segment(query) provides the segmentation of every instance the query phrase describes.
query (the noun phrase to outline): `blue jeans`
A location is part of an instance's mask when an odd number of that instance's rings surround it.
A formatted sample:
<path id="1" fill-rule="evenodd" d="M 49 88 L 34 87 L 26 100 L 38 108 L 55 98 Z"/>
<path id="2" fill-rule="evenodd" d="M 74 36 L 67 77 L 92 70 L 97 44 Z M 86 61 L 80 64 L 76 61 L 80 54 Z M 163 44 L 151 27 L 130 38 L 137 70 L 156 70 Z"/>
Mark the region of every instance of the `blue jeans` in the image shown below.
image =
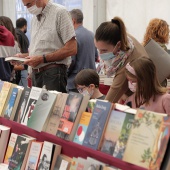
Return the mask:
<path id="1" fill-rule="evenodd" d="M 47 90 L 55 90 L 61 92 L 66 93 L 67 77 L 67 68 L 59 67 L 55 67 L 47 70 L 35 73 L 33 71 L 32 76 L 32 85 L 38 87 L 42 88 L 45 84 Z"/>
<path id="2" fill-rule="evenodd" d="M 28 78 L 28 71 L 26 70 L 21 70 L 21 78 L 19 84 L 20 86 L 27 87 L 28 85 L 27 76 Z"/>

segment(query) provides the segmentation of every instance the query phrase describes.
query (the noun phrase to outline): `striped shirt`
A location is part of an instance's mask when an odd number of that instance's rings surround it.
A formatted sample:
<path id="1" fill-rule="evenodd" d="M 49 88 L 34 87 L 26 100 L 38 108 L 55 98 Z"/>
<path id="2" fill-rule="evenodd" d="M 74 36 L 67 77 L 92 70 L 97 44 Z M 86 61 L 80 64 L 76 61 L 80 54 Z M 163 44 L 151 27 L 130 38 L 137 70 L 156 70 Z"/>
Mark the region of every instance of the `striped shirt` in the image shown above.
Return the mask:
<path id="1" fill-rule="evenodd" d="M 75 33 L 72 21 L 69 12 L 64 8 L 53 3 L 49 1 L 45 8 L 43 9 L 42 14 L 41 20 L 39 22 L 36 16 L 33 17 L 31 25 L 31 40 L 29 50 L 29 56 L 36 56 L 51 53 L 61 48 L 73 37 L 75 37 Z M 68 65 L 70 60 L 70 59 L 69 55 L 66 59 L 54 62 L 56 63 Z M 47 65 L 50 63 L 44 64 L 44 63 L 39 65 L 35 68 L 39 68 L 45 65 Z"/>

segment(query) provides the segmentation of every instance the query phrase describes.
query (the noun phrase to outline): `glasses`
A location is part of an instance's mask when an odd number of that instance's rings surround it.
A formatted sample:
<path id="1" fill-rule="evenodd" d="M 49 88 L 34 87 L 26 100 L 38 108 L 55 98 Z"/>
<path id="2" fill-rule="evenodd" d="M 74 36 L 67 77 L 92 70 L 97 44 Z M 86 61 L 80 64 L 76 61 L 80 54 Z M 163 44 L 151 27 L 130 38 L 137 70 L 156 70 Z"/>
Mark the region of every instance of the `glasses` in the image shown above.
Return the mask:
<path id="1" fill-rule="evenodd" d="M 78 92 L 81 93 L 83 92 L 84 88 L 86 88 L 86 86 L 82 87 L 77 87 Z"/>

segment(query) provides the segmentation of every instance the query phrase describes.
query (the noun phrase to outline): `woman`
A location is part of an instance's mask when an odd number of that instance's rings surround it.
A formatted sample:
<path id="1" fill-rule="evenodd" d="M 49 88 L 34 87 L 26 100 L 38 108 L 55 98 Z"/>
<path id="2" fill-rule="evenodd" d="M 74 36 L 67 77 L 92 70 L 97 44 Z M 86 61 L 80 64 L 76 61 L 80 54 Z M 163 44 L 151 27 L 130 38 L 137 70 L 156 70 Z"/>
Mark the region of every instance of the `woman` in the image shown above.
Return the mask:
<path id="1" fill-rule="evenodd" d="M 20 49 L 17 42 L 17 35 L 16 35 L 14 27 L 12 22 L 10 18 L 4 16 L 0 16 L 0 26 L 3 26 L 11 32 L 14 38 L 15 42 L 15 43 L 12 50 L 9 53 L 8 51 L 8 55 L 2 57 L 4 57 L 12 56 L 20 52 Z M 12 81 L 14 77 L 15 73 L 14 74 L 13 66 L 8 62 L 4 61 L 4 58 L 1 58 L 0 61 L 0 67 L 3 68 L 3 69 L 0 74 L 0 79 L 2 79 L 4 81 Z M 8 38 L 7 36 L 6 38 Z"/>
<path id="2" fill-rule="evenodd" d="M 105 99 L 110 101 L 111 102 L 118 102 L 118 101 L 124 93 L 125 94 L 129 95 L 128 92 L 128 85 L 127 80 L 125 74 L 125 65 L 133 59 L 143 56 L 147 56 L 147 54 L 144 48 L 136 39 L 126 33 L 126 29 L 124 24 L 122 20 L 120 18 L 116 17 L 109 22 L 105 22 L 103 23 L 97 28 L 95 36 L 95 44 L 100 53 L 100 57 L 104 62 L 106 69 L 106 74 L 109 76 L 114 76 L 113 82 L 107 94 Z"/>
<path id="3" fill-rule="evenodd" d="M 167 45 L 169 41 L 169 26 L 166 21 L 161 19 L 155 18 L 156 19 L 152 19 L 149 23 L 147 27 L 146 32 L 144 36 L 143 45 L 145 46 L 148 42 L 151 38 L 152 39 L 159 43 L 161 47 L 167 51 L 166 43 Z"/>
<path id="4" fill-rule="evenodd" d="M 166 93 L 166 88 L 162 87 L 159 82 L 156 73 L 156 68 L 154 64 L 151 59 L 145 57 L 141 57 L 134 60 L 129 63 L 127 63 L 125 73 L 127 77 L 129 89 L 135 93 L 127 99 L 126 103 L 132 102 L 131 103 L 132 108 L 139 108 L 160 113 L 166 113 L 170 115 L 170 94 Z"/>

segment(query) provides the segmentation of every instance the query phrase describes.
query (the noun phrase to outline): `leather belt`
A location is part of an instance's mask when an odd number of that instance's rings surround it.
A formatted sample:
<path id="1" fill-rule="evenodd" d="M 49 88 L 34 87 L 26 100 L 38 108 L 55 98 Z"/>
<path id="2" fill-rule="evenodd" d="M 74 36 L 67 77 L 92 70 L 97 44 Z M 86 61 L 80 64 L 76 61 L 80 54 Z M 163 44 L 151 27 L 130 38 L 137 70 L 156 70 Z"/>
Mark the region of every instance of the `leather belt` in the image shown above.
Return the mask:
<path id="1" fill-rule="evenodd" d="M 33 72 L 36 73 L 41 72 L 47 70 L 51 68 L 59 67 L 65 69 L 67 68 L 66 65 L 62 64 L 58 64 L 55 63 L 51 64 L 41 67 L 37 69 L 33 69 Z"/>

